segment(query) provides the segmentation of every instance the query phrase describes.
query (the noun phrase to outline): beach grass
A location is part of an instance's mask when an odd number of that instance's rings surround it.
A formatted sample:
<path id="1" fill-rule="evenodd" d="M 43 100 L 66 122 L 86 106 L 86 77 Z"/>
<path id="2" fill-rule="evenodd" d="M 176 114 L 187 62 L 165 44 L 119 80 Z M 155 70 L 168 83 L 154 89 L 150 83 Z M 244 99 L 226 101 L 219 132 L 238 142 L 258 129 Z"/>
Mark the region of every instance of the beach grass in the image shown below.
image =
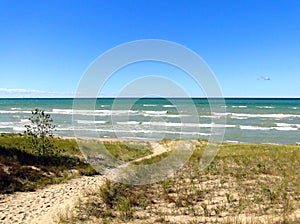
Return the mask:
<path id="1" fill-rule="evenodd" d="M 99 140 L 87 139 L 85 140 L 80 140 L 79 143 L 80 147 L 86 156 L 92 156 L 96 155 L 97 156 L 100 152 L 104 155 L 108 155 L 108 154 L 121 161 L 125 162 L 129 162 L 146 156 L 151 154 L 152 153 L 152 149 L 150 144 L 145 142 L 139 141 L 131 141 L 127 140 L 121 141 L 114 139 L 109 139 L 99 142 Z"/>
<path id="2" fill-rule="evenodd" d="M 205 149 L 205 144 L 201 142 L 190 159 L 183 168 L 172 176 L 157 183 L 141 186 L 134 186 L 108 181 L 101 187 L 80 200 L 69 219 L 61 216 L 60 223 L 74 222 L 109 223 L 299 223 L 300 195 L 300 147 L 295 145 L 244 144 L 224 144 L 220 146 L 220 151 L 212 163 L 203 170 L 199 170 L 199 162 Z M 159 155 L 153 158 L 138 162 L 147 164 L 161 160 L 164 156 Z"/>
<path id="3" fill-rule="evenodd" d="M 300 223 L 300 146 L 294 145 L 248 144 L 222 144 L 217 155 L 211 164 L 203 170 L 199 170 L 199 163 L 204 152 L 207 142 L 198 140 L 195 150 L 190 159 L 181 169 L 171 176 L 159 182 L 140 186 L 136 186 L 119 183 L 108 180 L 96 190 L 90 191 L 80 198 L 75 207 L 67 217 L 60 215 L 59 222 L 66 223 L 202 223 Z M 0 193 L 12 193 L 18 191 L 33 191 L 49 184 L 58 183 L 83 175 L 93 175 L 98 173 L 85 160 L 79 149 L 77 142 L 73 139 L 57 138 L 52 139 L 52 153 L 45 155 L 36 155 L 30 143 L 25 135 L 19 134 L 0 134 Z M 172 150 L 147 158 L 152 152 L 151 145 L 136 141 L 122 142 L 114 140 L 101 142 L 109 152 L 120 160 L 138 165 L 153 164 L 162 160 L 171 154 Z M 91 140 L 85 140 L 88 147 L 95 149 L 99 146 L 99 141 Z M 165 140 L 159 143 L 166 147 L 175 141 Z"/>
<path id="4" fill-rule="evenodd" d="M 88 176 L 97 174 L 93 167 L 87 162 L 81 152 L 75 139 L 55 137 L 56 138 L 51 138 L 51 148 L 48 148 L 52 152 L 45 155 L 36 154 L 28 137 L 28 136 L 21 134 L 6 134 L 0 134 L 0 193 L 12 193 L 16 191 L 33 191 L 46 185 L 59 183 L 84 175 L 88 175 Z M 105 141 L 104 144 L 108 151 L 110 153 L 115 156 L 120 160 L 129 161 L 151 154 L 151 148 L 149 145 L 143 146 L 145 150 L 140 150 L 139 146 L 132 142 L 127 144 L 122 143 L 118 141 Z M 97 148 L 99 141 L 94 141 L 90 140 L 91 145 Z"/>
<path id="5" fill-rule="evenodd" d="M 51 154 L 47 155 L 39 155 L 35 154 L 30 141 L 27 136 L 20 134 L 0 134 L 0 193 L 12 193 L 16 191 L 32 191 L 50 184 L 59 183 L 81 175 L 90 175 L 95 173 L 90 166 L 83 160 L 75 140 L 56 138 L 51 139 L 52 143 Z"/>

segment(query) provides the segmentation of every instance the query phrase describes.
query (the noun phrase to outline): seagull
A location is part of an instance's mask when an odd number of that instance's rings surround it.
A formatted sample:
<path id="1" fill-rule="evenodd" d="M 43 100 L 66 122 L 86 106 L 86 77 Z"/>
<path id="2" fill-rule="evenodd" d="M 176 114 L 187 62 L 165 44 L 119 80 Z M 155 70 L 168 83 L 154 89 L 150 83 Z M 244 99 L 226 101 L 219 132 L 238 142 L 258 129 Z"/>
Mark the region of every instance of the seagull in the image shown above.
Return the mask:
<path id="1" fill-rule="evenodd" d="M 266 76 L 260 76 L 262 77 L 258 78 L 258 80 L 262 80 L 267 81 L 271 80 L 270 77 Z"/>

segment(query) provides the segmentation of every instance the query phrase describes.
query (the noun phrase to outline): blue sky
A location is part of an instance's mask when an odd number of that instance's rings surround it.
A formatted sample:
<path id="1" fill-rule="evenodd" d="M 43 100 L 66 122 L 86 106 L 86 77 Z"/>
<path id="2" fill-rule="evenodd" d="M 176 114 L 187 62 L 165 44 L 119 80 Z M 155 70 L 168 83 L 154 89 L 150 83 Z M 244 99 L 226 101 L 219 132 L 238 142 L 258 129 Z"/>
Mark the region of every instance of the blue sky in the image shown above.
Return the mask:
<path id="1" fill-rule="evenodd" d="M 194 51 L 203 58 L 215 74 L 226 97 L 300 97 L 300 1 L 269 0 L 219 1 L 149 1 L 85 1 L 81 0 L 67 1 L 30 1 L 0 0 L 0 97 L 53 97 L 72 96 L 76 90 L 81 77 L 91 62 L 108 50 L 122 43 L 142 39 L 161 39 L 176 42 L 185 46 Z M 202 92 L 186 78 L 172 74 L 173 69 L 165 69 L 166 76 L 177 82 L 193 96 L 203 96 Z M 121 90 L 122 85 L 129 81 L 129 73 L 125 73 L 111 80 L 103 90 L 103 95 L 113 96 Z"/>

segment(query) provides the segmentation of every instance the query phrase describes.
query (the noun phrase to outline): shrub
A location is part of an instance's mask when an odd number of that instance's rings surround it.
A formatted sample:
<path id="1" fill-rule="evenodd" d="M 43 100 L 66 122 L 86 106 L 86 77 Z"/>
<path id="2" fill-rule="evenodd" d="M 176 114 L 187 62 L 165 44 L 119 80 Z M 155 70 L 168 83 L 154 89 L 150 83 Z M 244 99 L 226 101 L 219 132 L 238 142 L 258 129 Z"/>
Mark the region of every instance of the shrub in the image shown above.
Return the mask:
<path id="1" fill-rule="evenodd" d="M 33 152 L 38 155 L 48 155 L 53 153 L 53 146 L 52 142 L 53 132 L 55 129 L 55 125 L 53 124 L 53 120 L 50 115 L 45 113 L 44 110 L 41 110 L 37 108 L 37 109 L 33 110 L 32 113 L 31 117 L 29 119 L 30 123 L 29 125 L 25 125 L 26 130 L 25 132 L 30 138 L 31 143 L 33 148 Z"/>

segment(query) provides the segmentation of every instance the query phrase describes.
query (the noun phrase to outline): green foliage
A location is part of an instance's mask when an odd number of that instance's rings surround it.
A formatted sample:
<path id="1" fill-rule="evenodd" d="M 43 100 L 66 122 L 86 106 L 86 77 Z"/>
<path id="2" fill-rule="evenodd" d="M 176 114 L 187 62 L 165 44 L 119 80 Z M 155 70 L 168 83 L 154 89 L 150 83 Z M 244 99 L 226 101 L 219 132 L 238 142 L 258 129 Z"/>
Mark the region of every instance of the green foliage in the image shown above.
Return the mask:
<path id="1" fill-rule="evenodd" d="M 169 156 L 172 152 L 173 151 L 168 151 L 166 152 L 165 152 L 161 154 L 154 156 L 150 158 L 144 159 L 140 161 L 133 162 L 134 165 L 138 165 L 142 164 L 145 165 L 152 164 L 156 163 Z"/>
<path id="2" fill-rule="evenodd" d="M 100 196 L 102 201 L 105 206 L 106 211 L 102 211 L 103 214 L 109 214 L 108 210 L 112 210 L 117 209 L 119 214 L 119 218 L 124 221 L 126 220 L 130 220 L 133 218 L 134 210 L 134 206 L 137 206 L 138 200 L 142 197 L 139 193 L 135 191 L 135 187 L 124 184 L 118 183 L 114 183 L 108 180 L 107 179 L 105 183 L 100 189 Z"/>
<path id="3" fill-rule="evenodd" d="M 91 166 L 85 166 L 87 167 L 83 167 L 78 170 L 80 175 L 87 176 L 92 176 L 98 174 L 96 170 Z"/>
<path id="4" fill-rule="evenodd" d="M 12 193 L 16 191 L 31 191 L 49 184 L 54 184 L 62 182 L 79 175 L 92 175 L 96 173 L 91 166 L 81 159 L 82 157 L 75 140 L 71 139 L 52 138 L 54 147 L 60 149 L 49 155 L 38 155 L 32 152 L 32 144 L 28 140 L 27 135 L 17 134 L 0 134 L 0 193 Z"/>
<path id="5" fill-rule="evenodd" d="M 52 142 L 53 132 L 55 129 L 55 125 L 53 124 L 53 120 L 50 115 L 45 113 L 44 110 L 41 110 L 37 108 L 36 109 L 32 111 L 32 115 L 29 119 L 30 123 L 29 125 L 25 125 L 26 129 L 25 134 L 27 134 L 32 144 L 33 150 L 34 153 L 40 155 L 48 155 L 53 153 L 53 144 Z"/>
<path id="6" fill-rule="evenodd" d="M 125 162 L 127 162 L 150 155 L 152 153 L 150 144 L 146 144 L 141 142 L 140 143 L 128 142 L 125 144 L 121 142 L 105 142 L 104 144 L 106 149 L 108 150 L 110 154 L 119 159 Z"/>

